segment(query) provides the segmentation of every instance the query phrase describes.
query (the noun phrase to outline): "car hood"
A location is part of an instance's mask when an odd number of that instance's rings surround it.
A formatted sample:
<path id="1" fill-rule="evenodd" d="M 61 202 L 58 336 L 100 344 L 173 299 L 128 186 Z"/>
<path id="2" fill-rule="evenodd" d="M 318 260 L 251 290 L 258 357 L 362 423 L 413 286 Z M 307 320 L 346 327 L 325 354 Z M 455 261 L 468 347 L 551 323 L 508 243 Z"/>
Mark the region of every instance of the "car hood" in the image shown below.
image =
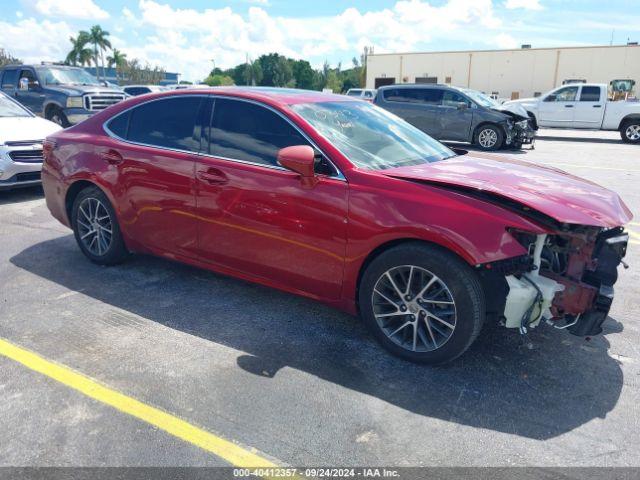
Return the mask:
<path id="1" fill-rule="evenodd" d="M 49 135 L 61 130 L 61 127 L 55 123 L 38 117 L 2 117 L 0 120 L 0 145 L 6 142 L 17 141 L 42 140 Z"/>
<path id="2" fill-rule="evenodd" d="M 491 109 L 504 113 L 513 117 L 517 120 L 525 120 L 529 118 L 526 109 L 520 104 L 515 103 L 513 104 L 504 104 L 496 106 Z"/>
<path id="3" fill-rule="evenodd" d="M 92 85 L 48 85 L 45 87 L 49 90 L 61 93 L 68 96 L 77 96 L 82 95 L 86 93 L 104 93 L 108 94 L 113 93 L 123 93 L 123 91 L 115 89 Z"/>
<path id="4" fill-rule="evenodd" d="M 620 226 L 631 220 L 633 215 L 617 194 L 596 184 L 551 167 L 543 167 L 514 159 L 474 153 L 428 164 L 383 170 L 382 174 L 392 177 L 475 191 L 516 202 L 530 209 L 535 210 L 562 223 L 608 227 Z"/>

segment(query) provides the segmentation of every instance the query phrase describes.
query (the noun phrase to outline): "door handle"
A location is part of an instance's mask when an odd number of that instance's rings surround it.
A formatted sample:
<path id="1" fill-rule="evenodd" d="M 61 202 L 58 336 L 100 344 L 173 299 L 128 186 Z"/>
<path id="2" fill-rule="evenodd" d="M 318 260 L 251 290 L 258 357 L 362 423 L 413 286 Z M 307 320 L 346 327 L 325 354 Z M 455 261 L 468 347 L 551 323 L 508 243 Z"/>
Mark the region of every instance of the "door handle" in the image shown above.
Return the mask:
<path id="1" fill-rule="evenodd" d="M 124 160 L 121 154 L 118 152 L 114 150 L 107 150 L 109 151 L 103 153 L 102 155 L 102 159 L 106 161 L 108 164 L 112 165 L 116 165 L 121 164 Z"/>
<path id="2" fill-rule="evenodd" d="M 565 105 L 565 108 L 572 108 L 575 106 L 571 105 Z"/>
<path id="3" fill-rule="evenodd" d="M 593 105 L 593 108 L 601 108 L 601 105 Z"/>
<path id="4" fill-rule="evenodd" d="M 221 170 L 210 168 L 205 171 L 198 171 L 198 178 L 203 181 L 213 185 L 221 184 L 225 184 L 228 180 L 225 174 Z"/>

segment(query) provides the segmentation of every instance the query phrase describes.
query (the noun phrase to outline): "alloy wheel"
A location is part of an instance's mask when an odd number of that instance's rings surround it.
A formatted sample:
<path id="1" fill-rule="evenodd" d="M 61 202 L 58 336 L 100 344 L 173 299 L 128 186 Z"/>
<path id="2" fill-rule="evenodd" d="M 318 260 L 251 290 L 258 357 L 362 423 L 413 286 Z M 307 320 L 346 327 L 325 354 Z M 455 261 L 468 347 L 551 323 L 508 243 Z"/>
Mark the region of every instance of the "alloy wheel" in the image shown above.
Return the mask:
<path id="1" fill-rule="evenodd" d="M 90 197 L 83 200 L 78 207 L 77 221 L 79 237 L 85 248 L 92 254 L 99 257 L 103 255 L 108 251 L 111 244 L 113 235 L 112 233 L 113 227 L 110 215 L 104 204 L 98 198 Z"/>
<path id="2" fill-rule="evenodd" d="M 439 277 L 425 269 L 412 265 L 403 265 L 388 270 L 379 277 L 373 290 L 372 299 L 373 312 L 378 325 L 387 337 L 398 346 L 413 352 L 427 352 L 439 349 L 450 339 L 456 327 L 457 318 L 455 301 L 448 287 Z"/>
<path id="3" fill-rule="evenodd" d="M 625 134 L 628 139 L 634 141 L 640 140 L 640 125 L 638 124 L 632 124 L 634 125 L 629 125 L 625 131 Z"/>
<path id="4" fill-rule="evenodd" d="M 478 138 L 478 143 L 484 148 L 492 148 L 497 143 L 498 137 L 497 132 L 492 129 L 484 129 L 479 133 Z"/>

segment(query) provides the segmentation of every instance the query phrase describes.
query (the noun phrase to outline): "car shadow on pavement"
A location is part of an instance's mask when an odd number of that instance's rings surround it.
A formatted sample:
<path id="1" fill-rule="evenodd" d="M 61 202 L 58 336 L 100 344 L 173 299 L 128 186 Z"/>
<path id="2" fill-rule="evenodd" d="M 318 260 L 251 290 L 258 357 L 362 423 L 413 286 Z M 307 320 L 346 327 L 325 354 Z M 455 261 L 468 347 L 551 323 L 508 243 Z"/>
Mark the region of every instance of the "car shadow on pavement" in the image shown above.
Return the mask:
<path id="1" fill-rule="evenodd" d="M 27 187 L 9 190 L 0 190 L 0 205 L 13 204 L 42 198 L 44 194 L 41 186 L 36 186 L 34 187 Z"/>
<path id="2" fill-rule="evenodd" d="M 620 138 L 614 139 L 604 138 L 582 137 L 565 136 L 545 135 L 540 135 L 536 137 L 537 140 L 548 141 L 576 142 L 591 143 L 619 144 L 622 145 L 623 143 Z"/>
<path id="3" fill-rule="evenodd" d="M 294 368 L 349 389 L 377 398 L 413 413 L 465 425 L 536 439 L 547 439 L 564 434 L 596 418 L 604 418 L 616 405 L 624 383 L 620 363 L 608 355 L 607 334 L 621 331 L 621 324 L 610 318 L 604 324 L 605 334 L 588 341 L 548 327 L 536 329 L 530 335 L 531 349 L 517 333 L 487 324 L 476 342 L 464 356 L 445 366 L 429 367 L 411 364 L 391 356 L 379 347 L 358 319 L 310 300 L 158 258 L 136 255 L 123 265 L 108 268 L 96 266 L 83 258 L 71 234 L 30 246 L 10 260 L 15 266 L 70 289 L 158 323 L 243 352 L 237 359 L 238 368 L 262 377 L 275 377 L 283 367 Z M 168 296 L 175 303 L 166 309 Z"/>
<path id="4" fill-rule="evenodd" d="M 452 142 L 444 142 L 445 145 L 458 153 L 458 151 L 478 152 L 492 154 L 501 154 L 518 155 L 527 154 L 530 146 L 526 145 L 519 149 L 504 148 L 502 149 L 491 151 L 486 151 L 476 146 L 464 143 Z"/>

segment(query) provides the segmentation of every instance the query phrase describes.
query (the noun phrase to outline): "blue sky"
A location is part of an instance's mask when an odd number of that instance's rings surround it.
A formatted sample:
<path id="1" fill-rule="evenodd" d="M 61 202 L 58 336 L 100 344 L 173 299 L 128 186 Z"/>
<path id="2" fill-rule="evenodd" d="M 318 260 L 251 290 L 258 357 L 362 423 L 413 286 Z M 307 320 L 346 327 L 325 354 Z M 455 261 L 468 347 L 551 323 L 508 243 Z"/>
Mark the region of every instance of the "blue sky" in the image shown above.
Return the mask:
<path id="1" fill-rule="evenodd" d="M 27 62 L 63 59 L 70 47 L 69 36 L 98 23 L 111 33 L 113 45 L 129 56 L 182 74 L 184 79 L 199 80 L 206 76 L 213 64 L 225 68 L 274 50 L 291 57 L 308 59 L 314 66 L 320 66 L 326 60 L 333 64 L 349 65 L 353 56 L 359 56 L 364 46 L 373 46 L 377 53 L 406 51 L 515 48 L 524 42 L 537 47 L 609 44 L 613 36 L 613 44 L 640 41 L 640 13 L 637 1 L 521 0 L 376 0 L 345 2 L 290 0 L 16 0 L 0 2 L 0 46 Z"/>

